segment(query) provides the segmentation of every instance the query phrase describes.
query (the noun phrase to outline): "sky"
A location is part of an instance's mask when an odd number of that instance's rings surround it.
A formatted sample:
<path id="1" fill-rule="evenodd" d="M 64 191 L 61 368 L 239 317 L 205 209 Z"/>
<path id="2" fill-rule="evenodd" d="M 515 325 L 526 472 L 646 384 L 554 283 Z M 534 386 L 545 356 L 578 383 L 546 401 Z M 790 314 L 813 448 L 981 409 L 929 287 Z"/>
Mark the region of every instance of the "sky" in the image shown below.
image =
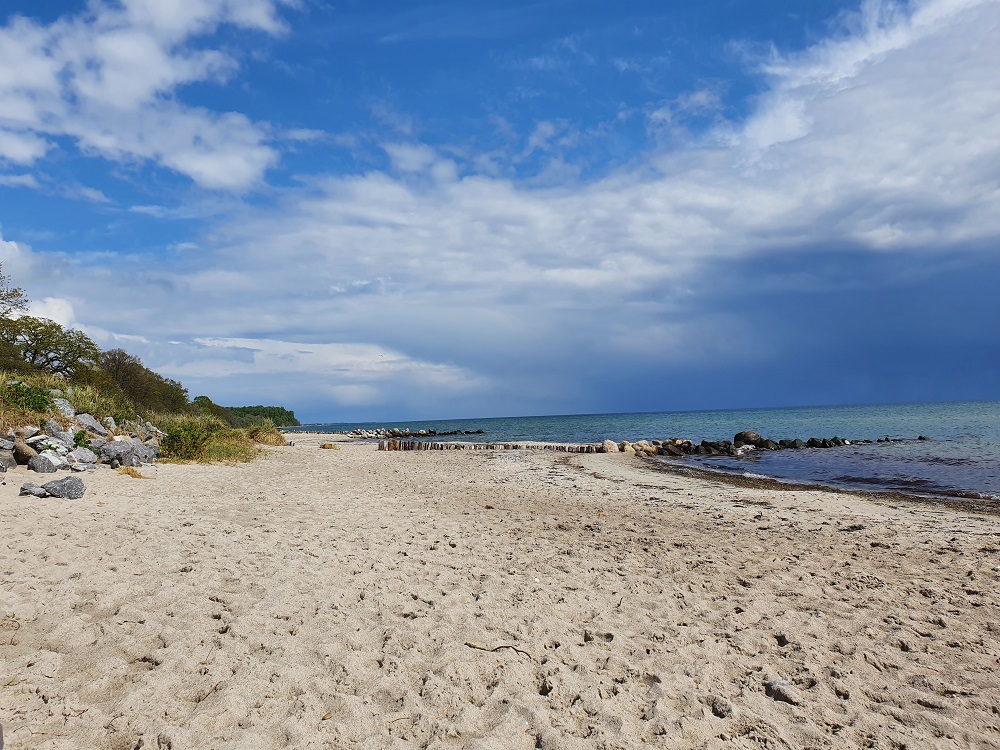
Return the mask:
<path id="1" fill-rule="evenodd" d="M 668 0 L 395 3 L 389 0 L 7 0 L 0 8 L 0 263 L 32 301 L 31 313 L 85 331 L 102 349 L 125 348 L 152 369 L 223 405 L 280 404 L 307 423 L 982 399 L 1000 396 L 1000 1 Z"/>

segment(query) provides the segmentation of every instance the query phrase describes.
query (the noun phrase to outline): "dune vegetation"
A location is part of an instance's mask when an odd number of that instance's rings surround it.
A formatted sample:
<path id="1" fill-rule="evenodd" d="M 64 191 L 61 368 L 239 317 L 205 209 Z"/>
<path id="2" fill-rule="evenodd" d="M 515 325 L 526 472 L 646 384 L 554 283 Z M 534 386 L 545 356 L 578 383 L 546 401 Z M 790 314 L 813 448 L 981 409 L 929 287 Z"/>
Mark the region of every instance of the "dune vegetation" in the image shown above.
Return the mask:
<path id="1" fill-rule="evenodd" d="M 87 413 L 102 421 L 109 417 L 119 426 L 132 422 L 149 422 L 166 434 L 161 445 L 164 459 L 177 461 L 222 462 L 251 460 L 259 453 L 258 445 L 285 445 L 285 439 L 276 426 L 298 425 L 293 412 L 277 406 L 223 407 L 203 395 L 190 399 L 187 389 L 179 382 L 156 373 L 135 356 L 122 349 L 101 350 L 83 331 L 67 328 L 54 321 L 27 315 L 28 301 L 22 289 L 12 286 L 0 267 L 0 435 L 26 425 L 42 425 L 50 419 L 65 425 L 67 419 L 57 405 L 56 398 L 66 399 L 77 413 Z"/>

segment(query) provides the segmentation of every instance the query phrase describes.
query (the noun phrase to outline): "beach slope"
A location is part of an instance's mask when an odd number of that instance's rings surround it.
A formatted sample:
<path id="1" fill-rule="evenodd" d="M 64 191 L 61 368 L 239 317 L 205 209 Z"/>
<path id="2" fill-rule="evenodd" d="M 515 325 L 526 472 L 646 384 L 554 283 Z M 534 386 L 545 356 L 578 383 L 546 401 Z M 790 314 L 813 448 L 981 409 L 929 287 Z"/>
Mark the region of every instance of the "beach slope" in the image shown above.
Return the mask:
<path id="1" fill-rule="evenodd" d="M 1000 518 L 925 504 L 879 503 L 842 493 L 743 487 L 649 470 L 635 457 L 524 452 L 377 453 L 371 444 L 342 444 L 339 451 L 317 448 L 330 436 L 296 435 L 294 447 L 274 448 L 252 465 L 146 467 L 143 480 L 103 471 L 86 474 L 88 494 L 78 501 L 17 497 L 18 486 L 35 477 L 14 469 L 0 490 L 0 716 L 7 750 L 18 748 L 457 748 L 978 748 L 1000 747 Z"/>

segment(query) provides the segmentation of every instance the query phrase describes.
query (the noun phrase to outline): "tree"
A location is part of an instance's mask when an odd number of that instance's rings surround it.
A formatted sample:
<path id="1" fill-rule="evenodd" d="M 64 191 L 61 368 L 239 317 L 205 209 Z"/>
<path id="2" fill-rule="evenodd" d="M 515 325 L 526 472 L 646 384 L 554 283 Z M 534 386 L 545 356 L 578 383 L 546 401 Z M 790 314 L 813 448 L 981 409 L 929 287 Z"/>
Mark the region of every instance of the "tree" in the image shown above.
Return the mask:
<path id="1" fill-rule="evenodd" d="M 2 272 L 2 263 L 0 263 L 0 318 L 9 318 L 13 312 L 26 310 L 28 302 L 22 289 L 10 286 L 10 279 Z"/>
<path id="2" fill-rule="evenodd" d="M 100 353 L 97 359 L 98 366 L 111 377 L 138 408 L 146 411 L 175 413 L 187 411 L 189 407 L 187 390 L 178 382 L 161 376 L 146 367 L 139 358 L 121 349 L 114 349 Z"/>
<path id="3" fill-rule="evenodd" d="M 72 379 L 80 369 L 87 366 L 97 360 L 100 350 L 88 336 L 80 331 L 66 328 L 49 319 L 22 316 L 3 320 L 0 326 L 0 339 L 9 351 L 16 351 L 28 366 L 42 371 Z"/>

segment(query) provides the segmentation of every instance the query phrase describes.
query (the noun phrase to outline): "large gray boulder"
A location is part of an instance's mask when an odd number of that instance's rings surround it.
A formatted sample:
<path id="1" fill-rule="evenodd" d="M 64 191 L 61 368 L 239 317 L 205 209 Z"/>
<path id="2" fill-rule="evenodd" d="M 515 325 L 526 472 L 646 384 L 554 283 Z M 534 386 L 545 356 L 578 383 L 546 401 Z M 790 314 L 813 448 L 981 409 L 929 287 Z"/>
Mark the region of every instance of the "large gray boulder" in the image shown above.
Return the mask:
<path id="1" fill-rule="evenodd" d="M 73 418 L 76 414 L 74 407 L 65 398 L 53 398 L 53 402 L 57 409 L 67 418 Z"/>
<path id="2" fill-rule="evenodd" d="M 96 464 L 98 460 L 98 456 L 92 451 L 85 447 L 78 447 L 69 453 L 67 457 L 71 463 L 92 464 Z"/>
<path id="3" fill-rule="evenodd" d="M 106 428 L 112 432 L 117 432 L 118 427 L 113 417 L 109 416 L 104 418 L 103 423 Z"/>
<path id="4" fill-rule="evenodd" d="M 14 448 L 15 440 L 6 438 L 0 438 L 0 450 L 8 450 L 12 451 Z"/>
<path id="5" fill-rule="evenodd" d="M 48 419 L 43 428 L 43 433 L 51 437 L 55 437 L 64 431 L 61 425 L 53 419 Z"/>
<path id="6" fill-rule="evenodd" d="M 0 472 L 4 472 L 9 469 L 14 468 L 17 464 L 13 450 L 0 450 Z"/>
<path id="7" fill-rule="evenodd" d="M 67 499 L 79 499 L 83 497 L 86 491 L 84 483 L 76 477 L 68 477 L 48 482 L 40 486 L 33 483 L 27 482 L 21 485 L 19 496 L 33 496 L 41 498 L 52 497 Z"/>
<path id="8" fill-rule="evenodd" d="M 29 439 L 37 435 L 41 432 L 38 428 L 32 425 L 27 425 L 19 428 L 14 432 L 20 435 L 25 440 Z"/>
<path id="9" fill-rule="evenodd" d="M 73 433 L 65 430 L 56 422 L 50 419 L 46 423 L 44 429 L 44 434 L 54 440 L 58 441 L 68 449 L 73 449 L 75 439 Z"/>
<path id="10" fill-rule="evenodd" d="M 28 469 L 40 473 L 55 473 L 57 470 L 57 465 L 50 457 L 51 453 L 46 452 L 48 455 L 39 454 L 30 458 L 28 462 Z"/>
<path id="11" fill-rule="evenodd" d="M 92 415 L 84 413 L 76 416 L 77 423 L 84 429 L 88 431 L 104 437 L 108 435 L 107 429 L 98 422 Z"/>
<path id="12" fill-rule="evenodd" d="M 29 439 L 26 443 L 39 453 L 47 450 L 56 452 L 64 456 L 73 446 L 71 442 L 68 447 L 64 441 L 45 435 L 40 435 Z"/>
<path id="13" fill-rule="evenodd" d="M 57 469 L 62 469 L 68 467 L 68 461 L 66 457 L 69 451 L 61 450 L 47 450 L 39 453 L 39 456 L 47 458 L 54 463 Z"/>
<path id="14" fill-rule="evenodd" d="M 738 433 L 734 436 L 733 443 L 740 443 L 755 445 L 760 442 L 762 438 L 759 432 L 753 431 L 743 431 Z"/>
<path id="15" fill-rule="evenodd" d="M 152 440 L 145 443 L 134 437 L 133 442 L 135 450 L 135 455 L 140 462 L 149 464 L 154 463 L 160 452 L 159 446 Z"/>
<path id="16" fill-rule="evenodd" d="M 48 492 L 50 496 L 66 499 L 79 499 L 83 497 L 86 491 L 84 483 L 77 477 L 70 476 L 62 479 L 48 482 L 42 485 L 42 489 Z"/>
<path id="17" fill-rule="evenodd" d="M 108 464 L 111 468 L 115 468 L 131 466 L 136 466 L 136 445 L 130 441 L 111 441 L 100 447 L 100 454 L 102 461 Z"/>

